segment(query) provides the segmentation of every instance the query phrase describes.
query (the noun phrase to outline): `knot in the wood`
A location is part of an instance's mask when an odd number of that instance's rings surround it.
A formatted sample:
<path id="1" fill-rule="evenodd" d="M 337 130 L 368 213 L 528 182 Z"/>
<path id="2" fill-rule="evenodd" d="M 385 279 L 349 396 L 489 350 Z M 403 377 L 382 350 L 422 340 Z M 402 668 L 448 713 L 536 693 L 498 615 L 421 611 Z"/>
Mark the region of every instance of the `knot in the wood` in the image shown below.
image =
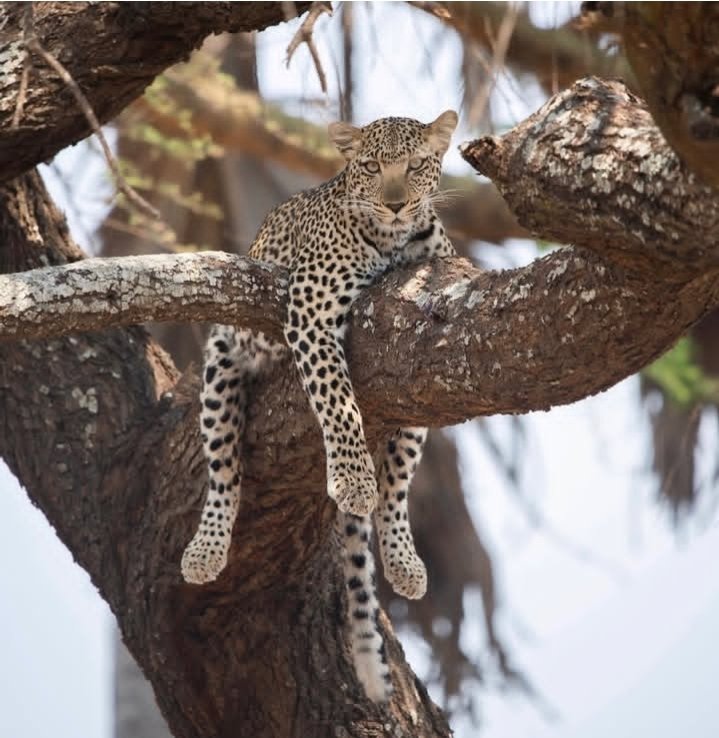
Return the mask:
<path id="1" fill-rule="evenodd" d="M 491 178 L 497 175 L 501 168 L 499 158 L 503 151 L 501 139 L 494 136 L 487 136 L 462 144 L 459 149 L 462 156 L 478 173 Z"/>

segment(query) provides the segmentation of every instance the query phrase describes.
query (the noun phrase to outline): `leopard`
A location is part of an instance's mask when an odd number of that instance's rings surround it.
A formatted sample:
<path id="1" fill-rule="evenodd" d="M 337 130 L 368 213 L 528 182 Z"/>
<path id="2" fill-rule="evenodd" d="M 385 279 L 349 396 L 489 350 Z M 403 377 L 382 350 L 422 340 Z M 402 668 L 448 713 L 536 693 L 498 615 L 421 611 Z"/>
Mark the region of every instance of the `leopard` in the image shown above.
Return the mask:
<path id="1" fill-rule="evenodd" d="M 375 584 L 375 565 L 370 546 L 373 514 L 385 576 L 397 593 L 410 599 L 424 596 L 427 585 L 426 569 L 416 551 L 409 524 L 408 491 L 423 451 L 428 429 L 417 427 L 398 427 L 375 456 L 369 451 L 343 345 L 351 306 L 360 294 L 391 269 L 431 259 L 450 257 L 456 253 L 436 210 L 442 163 L 458 121 L 456 112 L 448 109 L 428 124 L 406 117 L 384 117 L 361 127 L 343 121 L 328 125 L 329 137 L 345 161 L 343 170 L 323 184 L 295 195 L 268 213 L 249 250 L 250 258 L 283 266 L 289 270 L 288 299 L 283 344 L 257 332 L 229 325 L 213 325 L 205 349 L 201 395 L 200 430 L 209 473 L 209 486 L 197 531 L 183 553 L 181 571 L 186 582 L 199 585 L 216 579 L 227 563 L 233 526 L 239 509 L 242 474 L 242 442 L 252 387 L 269 367 L 290 352 L 305 394 L 321 430 L 325 449 L 327 492 L 338 507 L 334 533 L 342 540 L 342 568 L 345 583 L 350 646 L 356 674 L 369 699 L 384 703 L 392 694 L 391 676 L 378 620 L 379 608 Z"/>

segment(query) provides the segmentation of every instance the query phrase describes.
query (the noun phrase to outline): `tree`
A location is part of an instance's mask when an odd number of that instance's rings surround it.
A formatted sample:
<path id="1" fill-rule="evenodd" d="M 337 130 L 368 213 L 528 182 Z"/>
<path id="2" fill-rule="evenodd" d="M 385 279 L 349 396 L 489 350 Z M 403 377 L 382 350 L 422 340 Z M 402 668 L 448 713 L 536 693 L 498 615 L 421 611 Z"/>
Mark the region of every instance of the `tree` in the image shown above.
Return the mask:
<path id="1" fill-rule="evenodd" d="M 64 63 L 101 121 L 109 120 L 160 71 L 185 55 L 210 31 L 258 28 L 281 19 L 279 4 L 186 3 L 180 24 L 164 2 L 130 9 L 121 6 L 74 6 L 65 14 L 48 2 L 23 32 L 23 8 L 5 4 L 0 10 L 19 50 L 8 75 L 12 103 L 0 111 L 9 125 L 24 94 L 19 126 L 4 125 L 0 153 L 3 159 L 0 318 L 2 324 L 0 452 L 117 614 L 124 640 L 152 683 L 161 708 L 175 735 L 449 735 L 448 724 L 409 669 L 384 617 L 397 696 L 386 710 L 364 700 L 345 654 L 337 544 L 330 535 L 334 511 L 323 491 L 321 443 L 304 398 L 287 366 L 280 366 L 259 389 L 248 437 L 245 498 L 226 575 L 209 587 L 191 588 L 180 581 L 178 561 L 195 522 L 206 480 L 196 425 L 198 387 L 194 371 L 182 375 L 144 329 L 124 326 L 152 320 L 230 321 L 255 326 L 279 337 L 285 297 L 283 271 L 251 263 L 242 257 L 214 254 L 84 260 L 32 167 L 90 130 L 64 81 L 46 72 L 36 53 L 29 68 L 22 53 L 31 39 Z M 620 84 L 588 79 L 556 96 L 538 112 L 503 138 L 484 138 L 464 147 L 466 159 L 491 176 L 525 227 L 543 238 L 576 244 L 513 272 L 483 273 L 461 258 L 391 274 L 357 302 L 348 347 L 352 373 L 371 444 L 397 423 L 443 425 L 479 415 L 523 412 L 577 399 L 609 386 L 653 360 L 718 303 L 715 269 L 716 195 L 668 147 L 644 106 Z"/>

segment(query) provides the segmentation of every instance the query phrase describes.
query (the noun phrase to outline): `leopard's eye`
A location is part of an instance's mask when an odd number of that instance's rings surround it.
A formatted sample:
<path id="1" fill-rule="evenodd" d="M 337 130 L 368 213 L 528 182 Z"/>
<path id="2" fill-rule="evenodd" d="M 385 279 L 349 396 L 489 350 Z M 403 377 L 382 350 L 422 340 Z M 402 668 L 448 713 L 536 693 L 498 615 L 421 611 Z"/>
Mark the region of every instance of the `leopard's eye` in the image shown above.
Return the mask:
<path id="1" fill-rule="evenodd" d="M 373 160 L 369 160 L 361 163 L 361 165 L 364 169 L 364 170 L 370 174 L 377 174 L 380 170 L 380 166 L 378 162 Z"/>
<path id="2" fill-rule="evenodd" d="M 408 170 L 412 171 L 416 171 L 422 168 L 426 161 L 426 157 L 415 156 L 410 159 L 408 165 Z"/>

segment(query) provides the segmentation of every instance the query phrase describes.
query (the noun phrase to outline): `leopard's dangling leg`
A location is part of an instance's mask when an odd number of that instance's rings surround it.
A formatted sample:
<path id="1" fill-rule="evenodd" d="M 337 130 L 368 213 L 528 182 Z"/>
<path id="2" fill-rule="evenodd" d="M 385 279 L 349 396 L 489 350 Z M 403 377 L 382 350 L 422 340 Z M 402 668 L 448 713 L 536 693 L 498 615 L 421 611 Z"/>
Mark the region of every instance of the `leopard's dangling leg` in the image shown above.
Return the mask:
<path id="1" fill-rule="evenodd" d="M 353 390 L 342 341 L 351 304 L 371 280 L 376 267 L 369 264 L 358 265 L 348 254 L 336 254 L 337 281 L 325 291 L 305 284 L 315 278 L 305 265 L 294 269 L 290 276 L 290 301 L 284 332 L 287 343 L 292 351 L 302 384 L 323 435 L 326 458 L 328 494 L 337 504 L 341 511 L 357 515 L 369 515 L 377 503 L 377 487 L 373 460 L 367 448 L 362 419 Z"/>
<path id="2" fill-rule="evenodd" d="M 385 577 L 396 593 L 411 599 L 419 599 L 425 594 L 427 585 L 426 567 L 416 552 L 409 521 L 408 494 L 412 478 L 421 458 L 427 434 L 427 428 L 408 427 L 398 429 L 387 443 L 383 460 L 379 466 L 379 502 L 374 516 Z"/>
<path id="3" fill-rule="evenodd" d="M 202 406 L 200 420 L 204 452 L 208 462 L 209 474 L 209 488 L 197 531 L 185 550 L 182 558 L 181 569 L 184 581 L 199 584 L 214 580 L 225 567 L 230 546 L 232 530 L 239 508 L 242 472 L 241 451 L 245 428 L 248 397 L 252 383 L 263 367 L 284 349 L 280 345 L 271 343 L 262 334 L 217 324 L 212 330 L 206 346 L 201 397 Z"/>

